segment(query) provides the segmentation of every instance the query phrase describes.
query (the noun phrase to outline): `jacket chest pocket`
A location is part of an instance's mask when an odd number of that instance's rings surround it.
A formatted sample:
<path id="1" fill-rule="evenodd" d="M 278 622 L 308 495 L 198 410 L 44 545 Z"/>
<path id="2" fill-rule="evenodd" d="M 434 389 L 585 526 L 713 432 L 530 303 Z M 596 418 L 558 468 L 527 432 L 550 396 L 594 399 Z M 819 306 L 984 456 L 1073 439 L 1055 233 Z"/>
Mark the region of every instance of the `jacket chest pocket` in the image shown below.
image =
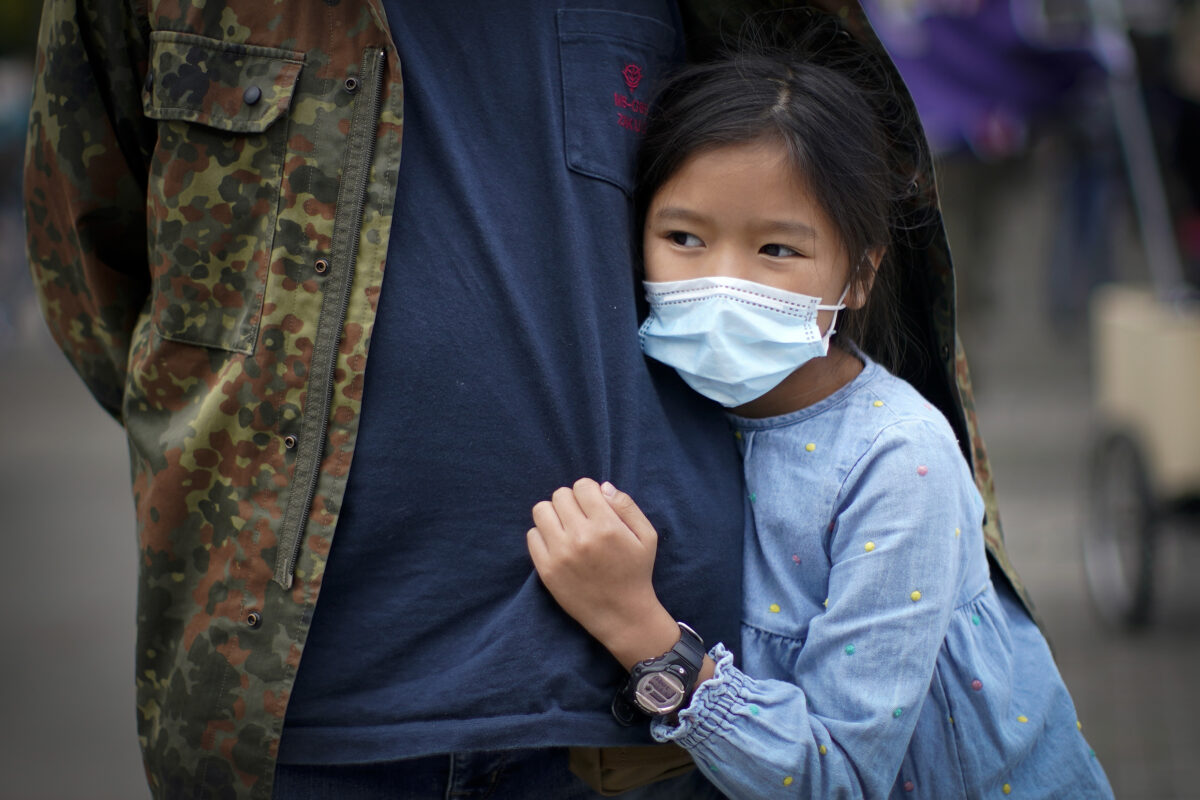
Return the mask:
<path id="1" fill-rule="evenodd" d="M 143 94 L 144 113 L 158 122 L 158 138 L 147 189 L 148 245 L 152 279 L 152 318 L 159 334 L 170 340 L 252 354 L 257 338 L 277 217 L 287 139 L 287 117 L 304 55 L 279 49 L 229 43 L 189 34 L 156 30 L 151 36 L 151 68 Z"/>
<path id="2" fill-rule="evenodd" d="M 614 184 L 631 195 L 635 162 L 652 96 L 664 68 L 668 67 L 679 46 L 675 30 L 656 19 L 618 11 L 583 9 L 560 9 L 557 18 L 563 94 L 565 155 L 568 167 L 575 172 Z"/>

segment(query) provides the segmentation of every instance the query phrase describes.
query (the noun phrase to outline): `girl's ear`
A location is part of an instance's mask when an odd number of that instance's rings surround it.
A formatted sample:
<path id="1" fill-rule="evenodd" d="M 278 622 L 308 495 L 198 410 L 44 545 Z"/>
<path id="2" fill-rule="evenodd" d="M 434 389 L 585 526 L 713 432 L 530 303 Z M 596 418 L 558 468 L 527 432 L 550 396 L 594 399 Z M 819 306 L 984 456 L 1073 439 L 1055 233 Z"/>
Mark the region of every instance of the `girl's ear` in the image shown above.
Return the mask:
<path id="1" fill-rule="evenodd" d="M 862 308 L 866 303 L 871 291 L 877 271 L 886 252 L 886 247 L 878 247 L 864 253 L 862 261 L 845 300 L 847 308 L 854 309 Z"/>

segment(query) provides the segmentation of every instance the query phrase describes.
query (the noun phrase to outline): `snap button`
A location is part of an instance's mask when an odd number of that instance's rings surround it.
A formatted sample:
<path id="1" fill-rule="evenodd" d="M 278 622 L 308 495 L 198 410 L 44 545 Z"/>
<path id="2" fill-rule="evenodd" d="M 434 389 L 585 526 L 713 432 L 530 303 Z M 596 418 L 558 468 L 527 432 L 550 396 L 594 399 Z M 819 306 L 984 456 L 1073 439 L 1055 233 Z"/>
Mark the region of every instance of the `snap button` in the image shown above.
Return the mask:
<path id="1" fill-rule="evenodd" d="M 262 617 L 260 613 L 256 611 L 252 611 L 247 614 L 245 621 L 247 626 L 253 629 L 257 628 L 261 625 Z"/>
<path id="2" fill-rule="evenodd" d="M 329 263 L 326 259 L 322 258 L 317 260 L 314 264 L 314 270 L 318 273 L 323 274 L 329 269 Z"/>
<path id="3" fill-rule="evenodd" d="M 353 93 L 357 91 L 359 83 L 356 77 L 351 76 L 346 78 L 344 83 L 344 87 L 347 92 Z"/>
<path id="4" fill-rule="evenodd" d="M 252 85 L 246 89 L 243 96 L 244 102 L 248 105 L 254 105 L 262 98 L 262 90 L 257 85 Z"/>
<path id="5" fill-rule="evenodd" d="M 296 445 L 298 440 L 296 436 L 290 434 L 285 436 L 283 440 L 284 444 L 287 449 L 293 449 Z"/>

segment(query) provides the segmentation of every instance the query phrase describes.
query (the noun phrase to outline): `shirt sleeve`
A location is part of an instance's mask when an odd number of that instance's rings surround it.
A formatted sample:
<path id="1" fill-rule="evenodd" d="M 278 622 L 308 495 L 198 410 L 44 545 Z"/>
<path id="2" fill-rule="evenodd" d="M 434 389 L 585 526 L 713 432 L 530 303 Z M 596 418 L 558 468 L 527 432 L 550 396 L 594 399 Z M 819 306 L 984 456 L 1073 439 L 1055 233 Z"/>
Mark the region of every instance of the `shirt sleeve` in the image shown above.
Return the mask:
<path id="1" fill-rule="evenodd" d="M 972 537 L 961 534 L 969 523 L 978 531 L 982 509 L 966 466 L 950 433 L 926 421 L 905 421 L 886 427 L 846 478 L 827 543 L 830 565 L 827 608 L 813 619 L 792 670 L 793 681 L 757 680 L 735 668 L 723 646 L 713 650 L 718 666 L 715 676 L 700 687 L 675 726 L 656 722 L 651 731 L 659 741 L 674 741 L 692 752 L 699 766 L 719 788 L 733 798 L 814 797 L 886 797 L 895 781 L 925 699 L 962 582 L 960 550 Z"/>
<path id="2" fill-rule="evenodd" d="M 146 72 L 148 34 L 132 0 L 47 0 L 43 8 L 25 158 L 24 196 L 29 262 L 41 307 L 53 337 L 104 409 L 118 418 L 132 331 L 148 295 L 149 282 L 146 243 L 146 197 L 147 167 L 156 129 L 143 118 L 141 95 Z"/>

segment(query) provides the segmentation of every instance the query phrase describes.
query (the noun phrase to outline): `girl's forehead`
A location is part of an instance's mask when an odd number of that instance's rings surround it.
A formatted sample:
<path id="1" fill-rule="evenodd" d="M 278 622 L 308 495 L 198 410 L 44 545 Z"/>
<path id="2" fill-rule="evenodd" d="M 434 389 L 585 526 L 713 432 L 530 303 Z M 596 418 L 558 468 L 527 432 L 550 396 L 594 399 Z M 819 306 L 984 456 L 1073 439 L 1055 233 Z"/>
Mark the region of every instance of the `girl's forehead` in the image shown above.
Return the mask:
<path id="1" fill-rule="evenodd" d="M 721 145 L 700 150 L 685 158 L 673 175 L 659 187 L 651 204 L 652 214 L 668 205 L 703 205 L 725 213 L 778 215 L 783 214 L 825 215 L 785 146 L 774 139 L 757 139 L 749 142 Z"/>
<path id="2" fill-rule="evenodd" d="M 699 148 L 682 159 L 678 167 L 658 188 L 655 195 L 702 177 L 703 181 L 697 188 L 720 193 L 723 184 L 711 182 L 715 176 L 734 177 L 750 174 L 769 176 L 774 180 L 788 183 L 804 194 L 810 194 L 807 177 L 796 162 L 787 146 L 777 138 L 765 136 L 743 142 L 711 145 Z"/>

